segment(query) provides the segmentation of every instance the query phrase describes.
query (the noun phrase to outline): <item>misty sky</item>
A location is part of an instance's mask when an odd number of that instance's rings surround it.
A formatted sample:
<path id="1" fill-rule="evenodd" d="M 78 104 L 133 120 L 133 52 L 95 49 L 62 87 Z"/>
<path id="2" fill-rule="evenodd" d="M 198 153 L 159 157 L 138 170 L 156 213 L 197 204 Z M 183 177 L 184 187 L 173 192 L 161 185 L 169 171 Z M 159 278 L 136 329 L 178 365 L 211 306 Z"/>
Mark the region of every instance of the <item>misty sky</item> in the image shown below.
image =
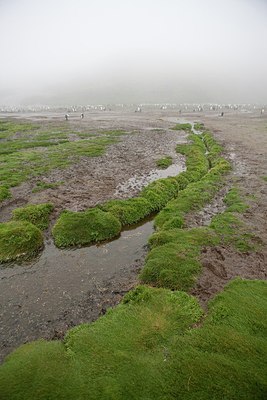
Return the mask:
<path id="1" fill-rule="evenodd" d="M 250 102 L 267 103 L 267 0 L 77 0 L 0 0 L 0 104 L 81 104 L 123 102 L 127 103 L 136 102 Z"/>

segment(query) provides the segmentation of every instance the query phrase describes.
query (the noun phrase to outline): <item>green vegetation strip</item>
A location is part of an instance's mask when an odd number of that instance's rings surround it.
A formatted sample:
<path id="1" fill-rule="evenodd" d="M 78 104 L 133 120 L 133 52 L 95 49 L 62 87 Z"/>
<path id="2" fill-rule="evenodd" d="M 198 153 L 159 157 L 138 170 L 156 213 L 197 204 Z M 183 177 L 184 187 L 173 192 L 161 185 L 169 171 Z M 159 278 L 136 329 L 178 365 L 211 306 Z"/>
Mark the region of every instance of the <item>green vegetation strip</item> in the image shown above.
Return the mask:
<path id="1" fill-rule="evenodd" d="M 172 129 L 174 130 L 178 130 L 179 131 L 181 130 L 185 131 L 190 132 L 192 131 L 192 125 L 189 123 L 179 123 L 175 125 Z"/>
<path id="2" fill-rule="evenodd" d="M 7 262 L 18 259 L 28 259 L 36 255 L 40 251 L 43 246 L 43 237 L 41 232 L 36 226 L 29 222 L 23 221 L 12 221 L 0 224 L 0 262 Z"/>
<path id="3" fill-rule="evenodd" d="M 175 399 L 230 399 L 264 399 L 266 394 L 267 380 L 266 358 L 267 354 L 267 344 L 265 338 L 267 327 L 266 311 L 267 307 L 267 283 L 262 281 L 244 281 L 237 279 L 229 284 L 209 305 L 209 313 L 199 328 L 192 328 L 193 324 L 200 323 L 203 313 L 201 309 L 194 298 L 184 293 L 141 286 L 125 296 L 123 303 L 92 324 L 81 325 L 69 331 L 66 336 L 64 342 L 39 340 L 22 346 L 10 355 L 0 369 L 0 389 L 2 398 L 12 400 L 61 400 L 86 399 L 99 400 L 112 399 L 116 400 Z"/>
<path id="4" fill-rule="evenodd" d="M 183 229 L 186 213 L 200 209 L 213 198 L 214 194 L 221 186 L 223 182 L 222 176 L 230 169 L 229 164 L 219 156 L 221 149 L 209 135 L 205 134 L 204 139 L 208 144 L 210 161 L 212 166 L 206 174 L 199 181 L 189 184 L 183 191 L 179 192 L 177 197 L 169 202 L 155 218 L 156 233 L 149 240 L 151 248 L 140 276 L 142 282 L 155 286 L 183 290 L 188 290 L 194 285 L 201 270 L 200 254 L 203 246 L 220 244 L 231 245 L 240 251 L 248 251 L 255 250 L 255 246 L 252 241 L 253 236 L 246 232 L 246 228 L 236 213 L 245 211 L 247 206 L 242 200 L 237 188 L 230 189 L 224 200 L 228 207 L 224 213 L 214 216 L 208 228 Z"/>

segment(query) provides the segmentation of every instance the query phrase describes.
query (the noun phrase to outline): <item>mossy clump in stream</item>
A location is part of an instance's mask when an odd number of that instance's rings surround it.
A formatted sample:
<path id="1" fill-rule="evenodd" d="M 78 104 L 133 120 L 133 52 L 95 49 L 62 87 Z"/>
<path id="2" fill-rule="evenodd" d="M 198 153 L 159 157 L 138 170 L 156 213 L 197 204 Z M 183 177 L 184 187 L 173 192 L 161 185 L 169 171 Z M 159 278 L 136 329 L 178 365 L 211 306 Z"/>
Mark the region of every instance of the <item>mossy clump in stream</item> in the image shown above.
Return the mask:
<path id="1" fill-rule="evenodd" d="M 30 223 L 25 221 L 9 221 L 11 222 L 1 223 L 0 226 L 0 262 L 5 262 L 12 261 L 18 259 L 29 259 L 33 257 L 40 251 L 43 246 L 43 237 L 41 231 L 37 227 Z"/>
<path id="2" fill-rule="evenodd" d="M 89 209 L 83 212 L 76 212 L 66 211 L 62 212 L 59 218 L 53 228 L 52 232 L 55 242 L 58 247 L 66 247 L 84 245 L 88 245 L 95 242 L 111 239 L 119 235 L 121 228 L 121 224 L 118 218 L 108 212 L 105 212 L 97 208 Z"/>
<path id="3" fill-rule="evenodd" d="M 3 398 L 8 399 L 68 400 L 89 398 L 93 400 L 108 399 L 122 400 L 127 399 L 198 399 L 205 400 L 238 399 L 264 399 L 266 394 L 267 376 L 266 360 L 267 356 L 267 344 L 265 338 L 267 327 L 267 300 L 266 295 L 267 283 L 263 281 L 245 281 L 237 279 L 233 281 L 210 303 L 208 315 L 200 324 L 203 312 L 195 299 L 185 293 L 139 286 L 124 297 L 124 302 L 93 323 L 80 325 L 67 332 L 64 341 L 51 341 L 39 340 L 22 346 L 11 354 L 0 368 L 0 390 Z"/>
<path id="4" fill-rule="evenodd" d="M 157 167 L 159 167 L 161 169 L 166 169 L 171 165 L 173 164 L 173 160 L 171 156 L 167 156 L 157 160 L 156 163 Z"/>
<path id="5" fill-rule="evenodd" d="M 29 205 L 25 207 L 15 209 L 12 211 L 13 219 L 16 220 L 26 221 L 30 222 L 41 230 L 44 230 L 48 228 L 49 222 L 49 217 L 54 208 L 54 206 L 50 203 L 46 203 L 42 204 L 34 205 Z"/>
<path id="6" fill-rule="evenodd" d="M 139 197 L 126 200 L 112 200 L 105 203 L 99 207 L 104 211 L 109 212 L 121 221 L 122 226 L 129 225 L 136 223 L 144 218 L 151 213 L 151 205 L 149 201 L 142 197 Z"/>
<path id="7" fill-rule="evenodd" d="M 173 198 L 177 195 L 179 188 L 175 178 L 168 178 L 164 179 L 160 179 L 149 184 L 141 191 L 140 196 L 145 199 L 150 203 L 151 207 L 151 212 L 160 210 Z"/>

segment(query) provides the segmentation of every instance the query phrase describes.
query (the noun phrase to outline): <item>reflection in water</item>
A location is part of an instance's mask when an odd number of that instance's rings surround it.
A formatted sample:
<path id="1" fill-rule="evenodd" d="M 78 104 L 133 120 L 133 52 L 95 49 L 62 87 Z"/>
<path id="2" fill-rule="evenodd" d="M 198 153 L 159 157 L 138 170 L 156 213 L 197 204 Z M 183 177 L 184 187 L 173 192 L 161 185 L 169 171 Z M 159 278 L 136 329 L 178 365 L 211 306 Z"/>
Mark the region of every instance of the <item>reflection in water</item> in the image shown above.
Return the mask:
<path id="1" fill-rule="evenodd" d="M 186 169 L 183 163 L 179 164 L 173 164 L 166 169 L 153 169 L 150 173 L 143 176 L 135 176 L 123 183 L 118 185 L 116 189 L 115 196 L 125 194 L 134 189 L 139 191 L 143 188 L 148 184 L 158 179 L 170 177 L 174 177 Z"/>

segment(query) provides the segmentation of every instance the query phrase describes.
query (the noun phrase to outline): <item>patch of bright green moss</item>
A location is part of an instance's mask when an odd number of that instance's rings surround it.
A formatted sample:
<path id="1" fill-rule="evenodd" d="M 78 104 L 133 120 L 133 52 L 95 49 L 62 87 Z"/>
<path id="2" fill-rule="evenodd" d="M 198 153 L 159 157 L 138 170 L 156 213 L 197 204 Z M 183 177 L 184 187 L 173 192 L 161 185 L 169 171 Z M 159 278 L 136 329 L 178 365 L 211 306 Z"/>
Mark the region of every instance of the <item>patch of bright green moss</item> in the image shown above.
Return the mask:
<path id="1" fill-rule="evenodd" d="M 13 221 L 9 222 L 0 224 L 0 262 L 6 262 L 18 259 L 28 259 L 36 255 L 43 246 L 43 237 L 41 231 L 37 227 L 30 223 L 25 221 Z"/>
<path id="2" fill-rule="evenodd" d="M 111 200 L 99 207 L 104 211 L 109 212 L 117 218 L 118 218 L 122 225 L 122 226 L 126 225 L 130 225 L 136 223 L 144 218 L 151 213 L 151 205 L 149 201 L 142 197 L 133 198 L 128 200 Z"/>
<path id="3" fill-rule="evenodd" d="M 64 247 L 84 245 L 88 245 L 95 242 L 111 239 L 119 235 L 121 228 L 121 224 L 119 220 L 109 212 L 105 212 L 97 208 L 93 208 L 83 212 L 77 212 L 65 211 L 62 213 L 54 226 L 52 231 L 55 243 L 58 247 Z"/>
<path id="4" fill-rule="evenodd" d="M 150 244 L 152 248 L 148 255 L 143 269 L 140 276 L 141 282 L 152 284 L 153 286 L 164 287 L 177 290 L 187 290 L 194 285 L 196 279 L 201 269 L 201 264 L 199 260 L 201 250 L 204 245 L 214 245 L 219 243 L 219 239 L 210 228 L 180 229 L 171 229 L 167 230 L 162 230 L 154 234 L 150 239 Z"/>
<path id="5" fill-rule="evenodd" d="M 14 209 L 12 212 L 13 218 L 14 220 L 27 221 L 38 227 L 40 230 L 44 230 L 48 228 L 49 222 L 49 217 L 54 207 L 52 204 L 48 203 L 43 203 L 45 204 L 31 205 L 25 207 Z"/>

